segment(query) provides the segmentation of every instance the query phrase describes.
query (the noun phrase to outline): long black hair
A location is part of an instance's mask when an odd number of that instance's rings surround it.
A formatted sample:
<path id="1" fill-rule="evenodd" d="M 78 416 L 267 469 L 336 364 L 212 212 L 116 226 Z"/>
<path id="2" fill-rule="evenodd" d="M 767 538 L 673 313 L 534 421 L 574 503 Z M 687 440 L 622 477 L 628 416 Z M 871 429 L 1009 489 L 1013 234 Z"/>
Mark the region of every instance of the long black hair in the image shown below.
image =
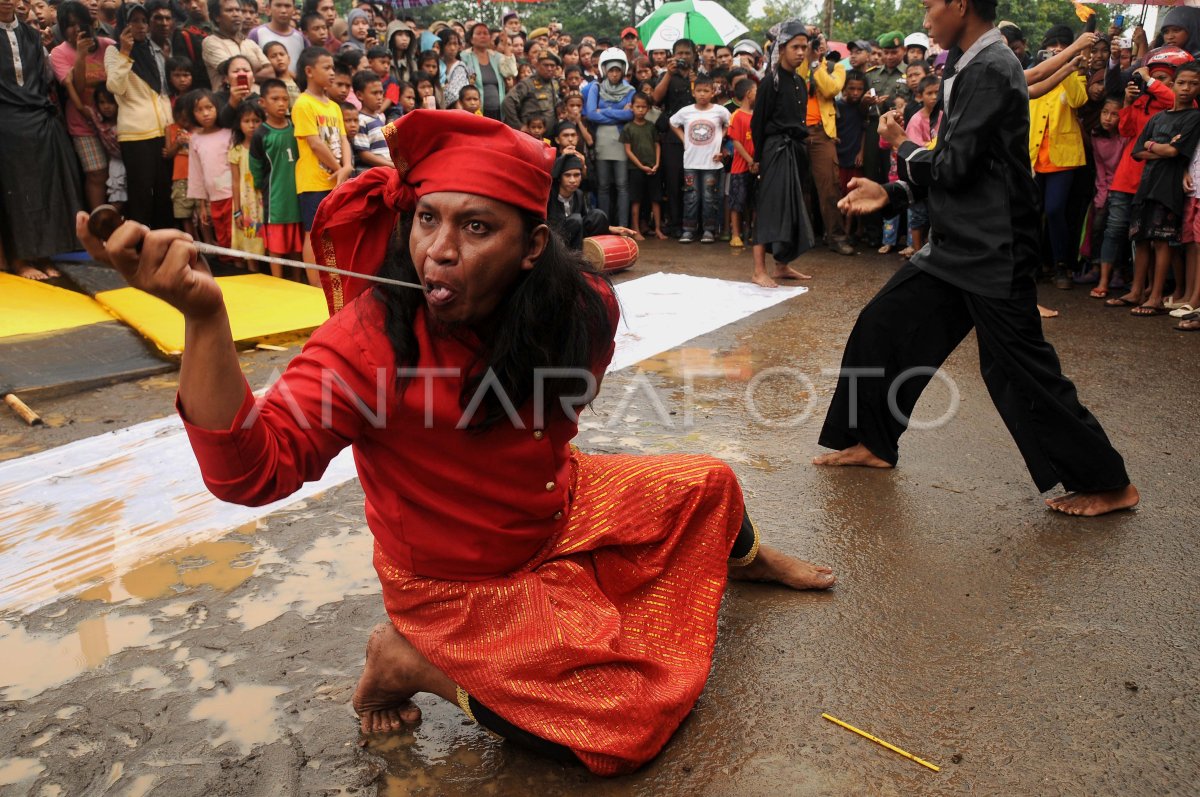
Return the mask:
<path id="1" fill-rule="evenodd" d="M 498 395 L 506 396 L 519 412 L 534 397 L 535 371 L 548 368 L 593 370 L 596 358 L 606 352 L 615 332 L 606 303 L 594 280 L 608 281 L 606 276 L 597 273 L 579 254 L 571 251 L 552 229 L 545 248 L 532 269 L 522 272 L 497 309 L 492 324 L 466 373 L 460 393 L 460 406 L 466 408 L 490 370 L 503 392 L 488 389 L 468 428 L 481 433 L 508 416 Z M 373 287 L 385 310 L 385 332 L 393 348 L 397 368 L 414 367 L 421 355 L 413 324 L 425 300 L 424 294 L 386 284 Z M 413 216 L 405 214 L 380 274 L 413 283 L 419 279 L 408 248 Z M 561 398 L 583 393 L 583 379 L 576 377 L 544 379 L 543 418 L 562 411 Z M 546 220 L 530 213 L 520 214 L 526 238 Z"/>

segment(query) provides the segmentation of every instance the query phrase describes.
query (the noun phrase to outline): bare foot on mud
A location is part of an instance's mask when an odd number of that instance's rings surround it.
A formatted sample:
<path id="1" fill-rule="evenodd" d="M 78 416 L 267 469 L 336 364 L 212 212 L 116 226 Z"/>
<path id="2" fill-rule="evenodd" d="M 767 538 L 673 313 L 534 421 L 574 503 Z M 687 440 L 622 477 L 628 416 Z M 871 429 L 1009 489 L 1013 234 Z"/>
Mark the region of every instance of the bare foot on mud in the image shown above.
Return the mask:
<path id="1" fill-rule="evenodd" d="M 814 457 L 812 461 L 814 465 L 825 466 L 854 466 L 889 469 L 894 466 L 878 457 L 860 443 L 846 449 Z"/>
<path id="2" fill-rule="evenodd" d="M 777 264 L 773 275 L 774 279 L 797 280 L 808 280 L 812 279 L 811 275 L 804 274 L 791 267 Z"/>
<path id="3" fill-rule="evenodd" d="M 761 287 L 770 288 L 778 287 L 777 283 L 765 274 L 755 274 L 752 278 L 752 283 Z"/>
<path id="4" fill-rule="evenodd" d="M 1133 508 L 1140 502 L 1140 494 L 1132 484 L 1120 489 L 1098 492 L 1073 492 L 1063 496 L 1045 499 L 1046 505 L 1051 509 L 1068 515 L 1090 517 Z"/>
<path id="5" fill-rule="evenodd" d="M 399 730 L 403 724 L 414 724 L 421 720 L 421 710 L 410 700 L 417 691 L 433 691 L 429 671 L 446 678 L 389 623 L 377 625 L 372 631 L 367 646 L 366 663 L 352 701 L 353 708 L 360 718 L 360 728 L 363 735 Z"/>
<path id="6" fill-rule="evenodd" d="M 797 590 L 824 589 L 832 587 L 837 581 L 831 568 L 817 565 L 788 555 L 768 546 L 760 545 L 757 555 L 749 565 L 729 568 L 729 576 L 731 580 L 765 582 L 776 582 Z"/>

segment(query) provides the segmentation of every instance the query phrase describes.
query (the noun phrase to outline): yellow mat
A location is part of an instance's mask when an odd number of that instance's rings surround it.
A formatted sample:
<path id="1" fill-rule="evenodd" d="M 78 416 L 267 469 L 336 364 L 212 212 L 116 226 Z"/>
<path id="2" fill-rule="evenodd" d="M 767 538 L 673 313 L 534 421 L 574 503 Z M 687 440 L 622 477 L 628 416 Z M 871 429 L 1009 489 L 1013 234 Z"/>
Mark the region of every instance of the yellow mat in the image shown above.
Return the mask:
<path id="1" fill-rule="evenodd" d="M 85 295 L 38 281 L 22 278 L 12 274 L 0 272 L 0 338 L 68 329 L 113 320 L 112 316 L 93 299 Z"/>
<path id="2" fill-rule="evenodd" d="M 229 314 L 234 340 L 247 341 L 274 334 L 314 329 L 329 318 L 329 312 L 323 292 L 318 288 L 261 274 L 217 278 Z M 184 324 L 182 314 L 164 302 L 133 287 L 97 293 L 96 300 L 120 319 L 134 328 L 168 355 L 178 355 L 184 349 Z"/>

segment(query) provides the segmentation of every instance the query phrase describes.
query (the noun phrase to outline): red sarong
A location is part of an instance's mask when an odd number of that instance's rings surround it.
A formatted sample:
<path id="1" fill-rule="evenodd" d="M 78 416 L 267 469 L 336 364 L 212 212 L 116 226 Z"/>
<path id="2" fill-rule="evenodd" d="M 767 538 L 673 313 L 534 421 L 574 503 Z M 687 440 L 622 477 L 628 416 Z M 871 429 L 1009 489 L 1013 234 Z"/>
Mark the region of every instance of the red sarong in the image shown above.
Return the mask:
<path id="1" fill-rule="evenodd" d="M 463 689 L 505 720 L 539 737 L 569 747 L 591 771 L 607 776 L 631 771 L 655 757 L 697 701 L 710 671 L 717 630 L 717 612 L 726 586 L 728 557 L 741 525 L 744 508 L 739 482 L 726 464 L 706 456 L 587 455 L 575 453 L 569 518 L 561 535 L 519 572 L 486 581 L 446 581 L 417 576 L 396 566 L 376 544 L 374 557 L 387 611 L 396 629 Z"/>

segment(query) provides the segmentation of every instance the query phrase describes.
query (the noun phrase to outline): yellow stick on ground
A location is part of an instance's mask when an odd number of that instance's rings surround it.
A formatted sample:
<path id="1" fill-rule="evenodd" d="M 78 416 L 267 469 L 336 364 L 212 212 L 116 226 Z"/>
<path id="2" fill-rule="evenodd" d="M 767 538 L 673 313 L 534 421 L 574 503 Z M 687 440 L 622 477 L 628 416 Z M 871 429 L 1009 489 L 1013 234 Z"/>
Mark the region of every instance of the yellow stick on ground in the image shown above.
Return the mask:
<path id="1" fill-rule="evenodd" d="M 29 407 L 18 397 L 11 393 L 4 396 L 5 403 L 20 417 L 29 425 L 41 425 L 43 421 L 38 414 Z"/>
<path id="2" fill-rule="evenodd" d="M 874 742 L 936 772 L 940 771 L 939 767 L 905 751 L 849 724 L 826 713 L 822 713 L 822 717 L 865 738 Z"/>

